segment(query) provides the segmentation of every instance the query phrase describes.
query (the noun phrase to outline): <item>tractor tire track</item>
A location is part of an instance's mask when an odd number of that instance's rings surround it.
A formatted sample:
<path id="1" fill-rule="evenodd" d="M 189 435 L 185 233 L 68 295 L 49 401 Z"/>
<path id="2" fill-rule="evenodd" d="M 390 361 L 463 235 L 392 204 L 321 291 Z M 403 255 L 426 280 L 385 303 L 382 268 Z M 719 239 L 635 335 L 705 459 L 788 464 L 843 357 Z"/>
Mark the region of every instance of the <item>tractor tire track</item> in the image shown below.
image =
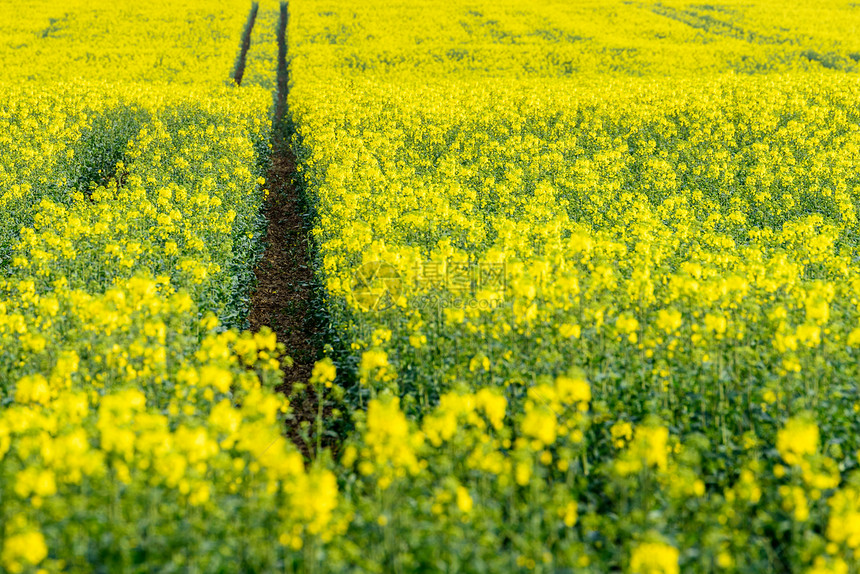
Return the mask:
<path id="1" fill-rule="evenodd" d="M 311 262 L 309 228 L 304 214 L 306 210 L 296 168 L 297 160 L 291 148 L 287 106 L 288 74 L 286 63 L 286 42 L 287 4 L 282 2 L 278 33 L 278 88 L 273 125 L 271 164 L 266 177 L 269 194 L 263 209 L 268 223 L 264 242 L 266 249 L 256 268 L 256 291 L 252 294 L 249 321 L 251 330 L 255 332 L 268 325 L 286 347 L 286 353 L 294 360 L 291 367 L 284 366 L 285 381 L 280 391 L 291 397 L 292 417 L 287 434 L 309 459 L 313 446 L 302 437 L 301 426 L 311 429 L 317 415 L 318 400 L 312 389 L 295 385 L 307 385 L 315 362 L 322 356 L 323 326 L 318 313 L 314 313 L 317 300 Z"/>

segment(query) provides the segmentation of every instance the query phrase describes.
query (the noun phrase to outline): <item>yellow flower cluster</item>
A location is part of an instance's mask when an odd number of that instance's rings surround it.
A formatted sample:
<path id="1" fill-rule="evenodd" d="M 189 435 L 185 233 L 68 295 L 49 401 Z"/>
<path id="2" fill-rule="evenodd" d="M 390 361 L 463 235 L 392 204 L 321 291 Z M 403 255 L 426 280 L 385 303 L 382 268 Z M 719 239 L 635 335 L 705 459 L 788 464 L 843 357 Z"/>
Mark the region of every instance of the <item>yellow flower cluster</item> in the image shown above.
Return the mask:
<path id="1" fill-rule="evenodd" d="M 0 557 L 0 561 L 8 571 L 14 574 L 18 574 L 27 570 L 31 567 L 40 564 L 47 555 L 47 548 L 44 537 L 38 530 L 27 530 L 19 531 L 19 528 L 14 528 L 14 534 L 9 535 L 4 544 Z"/>
<path id="2" fill-rule="evenodd" d="M 674 547 L 662 542 L 643 542 L 635 547 L 632 553 L 630 561 L 630 572 L 633 574 L 676 574 L 680 571 L 678 566 L 679 554 L 678 550 Z"/>
<path id="3" fill-rule="evenodd" d="M 843 544 L 848 548 L 854 551 L 854 556 L 857 557 L 860 546 L 860 495 L 856 488 L 849 487 L 835 493 L 829 502 L 831 513 L 827 529 L 828 539 L 839 544 Z"/>
<path id="4" fill-rule="evenodd" d="M 638 426 L 635 431 L 633 439 L 628 448 L 616 461 L 616 471 L 622 475 L 634 474 L 648 468 L 653 468 L 659 470 L 665 470 L 667 464 L 668 444 L 669 433 L 667 428 L 660 426 Z"/>
<path id="5" fill-rule="evenodd" d="M 399 407 L 399 400 L 395 397 L 389 397 L 372 401 L 368 407 L 365 438 L 368 449 L 360 453 L 363 460 L 359 467 L 362 474 L 377 473 L 381 475 L 380 486 L 385 490 L 392 477 L 402 478 L 410 474 L 414 475 L 422 469 L 415 451 L 423 444 L 423 437 L 411 431 L 407 420 Z"/>
<path id="6" fill-rule="evenodd" d="M 804 457 L 815 454 L 819 445 L 819 430 L 817 424 L 812 420 L 796 417 L 789 420 L 783 428 L 777 434 L 777 449 L 784 460 L 789 464 L 799 464 Z"/>

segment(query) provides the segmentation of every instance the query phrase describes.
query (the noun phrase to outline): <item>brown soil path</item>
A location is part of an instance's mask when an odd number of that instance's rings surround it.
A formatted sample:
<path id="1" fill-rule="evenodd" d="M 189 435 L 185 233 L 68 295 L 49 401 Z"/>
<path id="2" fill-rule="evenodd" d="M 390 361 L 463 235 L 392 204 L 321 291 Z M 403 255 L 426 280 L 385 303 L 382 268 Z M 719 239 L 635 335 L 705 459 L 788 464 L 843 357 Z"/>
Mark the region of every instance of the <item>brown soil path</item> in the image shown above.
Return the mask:
<path id="1" fill-rule="evenodd" d="M 269 195 L 263 210 L 269 223 L 264 241 L 266 249 L 255 271 L 257 283 L 256 291 L 252 293 L 249 319 L 251 331 L 257 331 L 263 326 L 269 326 L 276 334 L 279 341 L 285 344 L 287 353 L 293 360 L 292 368 L 283 368 L 286 374 L 284 388 L 278 389 L 290 396 L 293 392 L 295 383 L 307 384 L 314 364 L 322 355 L 320 346 L 322 326 L 313 312 L 314 296 L 314 281 L 310 258 L 309 230 L 303 215 L 304 208 L 296 170 L 296 158 L 292 151 L 286 126 L 288 78 L 285 59 L 287 7 L 282 3 L 278 34 L 279 49 L 278 89 L 273 126 L 271 165 L 266 177 Z M 292 396 L 293 420 L 287 433 L 308 457 L 312 447 L 302 439 L 298 428 L 303 422 L 314 423 L 317 410 L 317 399 L 309 388 Z"/>

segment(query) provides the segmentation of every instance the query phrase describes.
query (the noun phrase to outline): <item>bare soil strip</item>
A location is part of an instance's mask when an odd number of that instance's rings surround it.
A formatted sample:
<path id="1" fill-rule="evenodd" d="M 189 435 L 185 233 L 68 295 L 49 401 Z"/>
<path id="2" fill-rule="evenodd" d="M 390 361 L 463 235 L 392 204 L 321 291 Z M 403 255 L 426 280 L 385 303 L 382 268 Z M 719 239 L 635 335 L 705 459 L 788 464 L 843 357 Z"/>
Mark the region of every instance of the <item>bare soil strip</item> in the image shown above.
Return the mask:
<path id="1" fill-rule="evenodd" d="M 235 65 L 232 77 L 236 84 L 240 86 L 244 73 L 246 62 L 247 53 L 250 47 L 251 34 L 254 26 L 259 6 L 258 2 L 253 2 L 245 28 L 242 35 L 240 51 L 238 58 Z"/>
<path id="2" fill-rule="evenodd" d="M 289 396 L 293 393 L 295 383 L 307 384 L 314 364 L 322 356 L 321 345 L 323 328 L 317 315 L 313 312 L 315 299 L 314 282 L 309 250 L 309 229 L 303 216 L 304 205 L 296 171 L 296 159 L 290 146 L 290 135 L 286 120 L 288 80 L 285 56 L 287 5 L 282 3 L 278 34 L 279 51 L 278 62 L 278 92 L 274 116 L 271 164 L 266 178 L 269 195 L 263 209 L 268 221 L 267 232 L 264 241 L 266 249 L 255 271 L 257 284 L 256 291 L 252 294 L 249 318 L 251 331 L 257 331 L 263 326 L 269 326 L 277 335 L 279 341 L 285 344 L 288 354 L 294 361 L 292 368 L 283 367 L 286 374 L 284 387 L 280 390 Z M 302 422 L 313 423 L 317 412 L 317 400 L 311 389 L 307 388 L 292 397 L 293 421 L 287 433 L 306 455 L 310 455 L 311 445 L 305 443 L 299 431 Z"/>

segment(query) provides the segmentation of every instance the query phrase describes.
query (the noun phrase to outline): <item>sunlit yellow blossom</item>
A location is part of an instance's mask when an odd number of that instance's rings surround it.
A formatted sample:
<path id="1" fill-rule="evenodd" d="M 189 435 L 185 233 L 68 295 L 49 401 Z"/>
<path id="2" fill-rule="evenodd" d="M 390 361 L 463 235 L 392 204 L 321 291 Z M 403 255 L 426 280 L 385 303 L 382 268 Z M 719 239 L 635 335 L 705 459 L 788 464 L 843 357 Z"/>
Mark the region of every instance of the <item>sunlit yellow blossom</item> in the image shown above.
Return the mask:
<path id="1" fill-rule="evenodd" d="M 539 441 L 544 445 L 550 445 L 555 442 L 557 435 L 557 418 L 555 413 L 550 410 L 547 406 L 541 405 L 533 408 L 526 413 L 521 425 L 522 432 L 527 436 L 535 439 Z"/>
<path id="2" fill-rule="evenodd" d="M 680 312 L 675 309 L 662 309 L 658 311 L 657 322 L 658 327 L 667 333 L 672 333 L 678 330 L 682 324 L 682 317 Z"/>
<path id="3" fill-rule="evenodd" d="M 370 450 L 364 458 L 375 469 L 384 474 L 401 470 L 413 473 L 417 472 L 420 468 L 416 450 L 424 442 L 420 435 L 412 432 L 405 416 L 399 408 L 399 400 L 395 396 L 371 401 L 368 407 L 366 429 L 364 439 Z"/>
<path id="4" fill-rule="evenodd" d="M 623 475 L 636 473 L 645 468 L 651 467 L 660 470 L 665 470 L 668 459 L 668 444 L 669 432 L 667 428 L 662 426 L 655 426 L 641 425 L 635 428 L 633 438 L 628 447 L 615 462 L 616 470 Z"/>
<path id="5" fill-rule="evenodd" d="M 632 552 L 630 560 L 630 570 L 631 574 L 679 574 L 679 553 L 677 549 L 667 544 L 659 542 L 644 542 L 635 546 Z"/>
<path id="6" fill-rule="evenodd" d="M 220 393 L 225 393 L 229 392 L 233 381 L 233 377 L 230 371 L 219 367 L 206 365 L 200 369 L 200 383 L 206 385 L 213 385 Z"/>
<path id="7" fill-rule="evenodd" d="M 471 513 L 473 506 L 473 500 L 469 492 L 466 488 L 462 486 L 457 487 L 456 503 L 459 510 L 464 513 Z"/>
<path id="8" fill-rule="evenodd" d="M 803 457 L 810 455 L 817 451 L 819 439 L 819 430 L 817 424 L 805 417 L 792 417 L 777 433 L 777 449 L 784 460 L 790 465 L 799 464 Z"/>
<path id="9" fill-rule="evenodd" d="M 330 387 L 336 376 L 336 367 L 330 358 L 326 358 L 316 362 L 313 368 L 311 376 L 311 380 L 317 384 L 321 384 L 327 387 Z"/>
<path id="10" fill-rule="evenodd" d="M 15 573 L 24 571 L 27 565 L 38 565 L 46 558 L 48 551 L 44 536 L 39 531 L 30 531 L 6 537 L 0 556 L 3 565 L 11 572 Z"/>
<path id="11" fill-rule="evenodd" d="M 624 421 L 616 423 L 610 428 L 610 433 L 612 437 L 614 446 L 617 448 L 623 448 L 633 435 L 633 429 L 631 423 Z"/>
<path id="12" fill-rule="evenodd" d="M 829 540 L 841 544 L 845 544 L 848 548 L 855 549 L 860 548 L 860 492 L 851 486 L 844 489 L 837 491 L 829 501 L 830 513 L 826 534 Z"/>
<path id="13" fill-rule="evenodd" d="M 38 374 L 24 377 L 18 381 L 15 396 L 16 401 L 23 404 L 34 403 L 40 403 L 44 404 L 50 401 L 52 393 L 47 381 L 44 376 Z"/>

